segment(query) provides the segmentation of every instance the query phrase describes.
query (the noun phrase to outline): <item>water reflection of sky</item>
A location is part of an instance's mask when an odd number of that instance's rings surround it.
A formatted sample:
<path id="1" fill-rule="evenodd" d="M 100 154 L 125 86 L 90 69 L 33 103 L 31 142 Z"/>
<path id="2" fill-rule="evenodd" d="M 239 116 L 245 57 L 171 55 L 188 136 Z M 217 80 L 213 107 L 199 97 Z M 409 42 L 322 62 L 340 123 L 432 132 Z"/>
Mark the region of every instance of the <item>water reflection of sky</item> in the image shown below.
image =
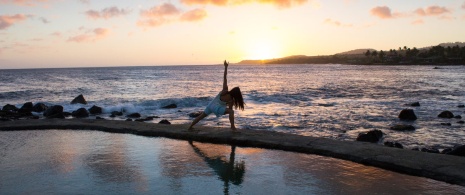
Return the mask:
<path id="1" fill-rule="evenodd" d="M 162 138 L 151 138 L 125 134 L 113 134 L 95 131 L 53 131 L 34 131 L 0 132 L 0 194 L 63 194 L 67 193 L 100 194 L 259 194 L 411 194 L 457 194 L 464 191 L 464 187 L 452 185 L 428 179 L 404 175 L 346 161 L 312 155 L 278 151 L 174 140 Z"/>

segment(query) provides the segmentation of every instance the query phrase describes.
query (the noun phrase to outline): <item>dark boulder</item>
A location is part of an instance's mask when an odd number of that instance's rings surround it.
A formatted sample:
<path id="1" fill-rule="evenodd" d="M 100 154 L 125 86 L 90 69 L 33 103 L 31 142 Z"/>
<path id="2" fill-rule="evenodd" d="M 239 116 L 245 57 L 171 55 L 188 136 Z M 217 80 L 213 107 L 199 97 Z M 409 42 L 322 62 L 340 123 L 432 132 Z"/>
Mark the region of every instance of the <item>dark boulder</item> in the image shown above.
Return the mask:
<path id="1" fill-rule="evenodd" d="M 199 111 L 200 112 L 194 112 L 189 114 L 189 117 L 194 118 L 195 118 L 201 115 L 203 112 Z"/>
<path id="2" fill-rule="evenodd" d="M 410 106 L 415 107 L 419 107 L 420 105 L 420 103 L 418 102 L 414 102 L 410 104 Z"/>
<path id="3" fill-rule="evenodd" d="M 391 130 L 400 131 L 414 131 L 415 129 L 415 127 L 411 125 L 408 125 L 398 124 L 390 127 Z"/>
<path id="4" fill-rule="evenodd" d="M 440 153 L 438 149 L 430 148 L 423 148 L 419 151 L 430 153 Z"/>
<path id="5" fill-rule="evenodd" d="M 459 146 L 452 149 L 452 151 L 446 153 L 446 154 L 451 155 L 461 156 L 465 156 L 465 145 L 461 145 L 463 146 Z"/>
<path id="6" fill-rule="evenodd" d="M 16 106 L 8 104 L 4 106 L 3 105 L 2 111 L 8 111 L 17 112 L 19 110 Z"/>
<path id="7" fill-rule="evenodd" d="M 445 111 L 441 112 L 438 116 L 438 117 L 443 118 L 453 118 L 454 116 L 452 112 L 448 111 Z"/>
<path id="8" fill-rule="evenodd" d="M 441 123 L 441 125 L 446 126 L 451 126 L 451 123 Z"/>
<path id="9" fill-rule="evenodd" d="M 358 141 L 367 142 L 376 143 L 380 141 L 380 140 L 383 136 L 383 132 L 379 130 L 372 130 L 366 133 L 360 133 L 357 138 L 356 140 Z"/>
<path id="10" fill-rule="evenodd" d="M 56 105 L 52 106 L 43 112 L 43 116 L 47 118 L 65 118 L 63 111 L 63 107 L 60 105 Z"/>
<path id="11" fill-rule="evenodd" d="M 464 108 L 465 106 L 465 105 L 461 104 L 463 105 L 458 105 L 459 108 Z"/>
<path id="12" fill-rule="evenodd" d="M 121 112 L 117 111 L 113 111 L 112 113 L 111 111 L 111 116 L 110 117 L 122 116 L 124 114 Z"/>
<path id="13" fill-rule="evenodd" d="M 390 142 L 388 141 L 384 143 L 385 146 L 398 148 L 403 149 L 403 145 L 397 142 Z"/>
<path id="14" fill-rule="evenodd" d="M 150 117 L 152 116 L 141 119 L 137 119 L 134 121 L 140 122 L 151 121 L 155 118 L 154 117 Z"/>
<path id="15" fill-rule="evenodd" d="M 417 118 L 413 110 L 414 109 L 405 109 L 401 111 L 398 117 L 399 119 L 404 120 L 416 120 Z"/>
<path id="16" fill-rule="evenodd" d="M 463 124 L 465 123 L 465 121 L 461 120 L 462 121 L 459 121 L 456 123 Z"/>
<path id="17" fill-rule="evenodd" d="M 171 124 L 168 120 L 164 119 L 160 121 L 159 124 L 166 124 L 170 125 Z"/>
<path id="18" fill-rule="evenodd" d="M 455 116 L 454 117 L 454 118 L 459 119 L 463 118 L 460 116 L 462 115 L 457 115 Z"/>
<path id="19" fill-rule="evenodd" d="M 94 115 L 97 114 L 101 114 L 102 112 L 102 108 L 94 105 L 95 106 L 92 106 L 89 110 L 88 108 L 89 113 Z"/>
<path id="20" fill-rule="evenodd" d="M 48 106 L 44 105 L 46 104 L 41 103 L 37 103 L 33 106 L 32 111 L 35 112 L 43 112 L 48 109 Z"/>
<path id="21" fill-rule="evenodd" d="M 166 109 L 170 109 L 177 108 L 177 105 L 175 104 L 170 104 L 161 108 Z"/>
<path id="22" fill-rule="evenodd" d="M 33 103 L 32 102 L 28 102 L 24 104 L 23 105 L 18 111 L 18 112 L 25 113 L 32 112 L 33 107 Z"/>
<path id="23" fill-rule="evenodd" d="M 82 104 L 87 104 L 87 102 L 81 93 L 80 95 L 74 98 L 71 102 L 71 104 L 79 104 L 77 103 Z"/>
<path id="24" fill-rule="evenodd" d="M 97 115 L 96 120 L 106 120 L 104 118 L 98 116 Z"/>
<path id="25" fill-rule="evenodd" d="M 132 118 L 140 118 L 141 117 L 140 113 L 133 113 L 128 115 L 125 117 Z"/>
<path id="26" fill-rule="evenodd" d="M 82 118 L 89 117 L 89 112 L 84 108 L 80 108 L 77 110 L 72 112 L 72 116 L 76 118 Z"/>
<path id="27" fill-rule="evenodd" d="M 66 117 L 68 117 L 72 116 L 72 113 L 68 112 L 63 112 L 63 115 Z"/>
<path id="28" fill-rule="evenodd" d="M 127 119 L 125 120 L 127 121 L 133 121 L 133 120 L 129 118 Z"/>

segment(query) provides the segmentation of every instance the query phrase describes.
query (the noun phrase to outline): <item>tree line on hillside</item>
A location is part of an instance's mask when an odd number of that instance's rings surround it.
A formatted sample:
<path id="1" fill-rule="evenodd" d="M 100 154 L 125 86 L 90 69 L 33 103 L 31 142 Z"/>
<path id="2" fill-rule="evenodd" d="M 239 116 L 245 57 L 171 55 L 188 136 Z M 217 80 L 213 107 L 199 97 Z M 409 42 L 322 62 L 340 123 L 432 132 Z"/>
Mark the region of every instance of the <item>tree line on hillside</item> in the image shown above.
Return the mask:
<path id="1" fill-rule="evenodd" d="M 339 54 L 327 56 L 303 56 L 291 57 L 269 60 L 264 61 L 265 64 L 319 64 L 336 63 L 340 64 L 383 65 L 417 65 L 421 64 L 436 65 L 465 65 L 465 46 L 461 47 L 459 45 L 443 47 L 439 45 L 425 49 L 409 48 L 406 46 L 395 49 L 391 49 L 388 51 L 378 50 L 368 50 L 363 54 Z"/>

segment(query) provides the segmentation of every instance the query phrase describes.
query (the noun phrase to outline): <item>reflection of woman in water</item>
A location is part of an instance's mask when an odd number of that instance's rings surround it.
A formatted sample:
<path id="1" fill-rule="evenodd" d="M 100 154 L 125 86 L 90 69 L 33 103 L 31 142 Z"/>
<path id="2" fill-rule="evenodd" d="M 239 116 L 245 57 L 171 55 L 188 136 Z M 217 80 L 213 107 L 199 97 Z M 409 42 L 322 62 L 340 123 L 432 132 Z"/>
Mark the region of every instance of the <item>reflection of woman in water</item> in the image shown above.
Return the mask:
<path id="1" fill-rule="evenodd" d="M 242 94 L 239 87 L 235 87 L 228 91 L 227 80 L 227 74 L 228 62 L 224 61 L 224 66 L 225 68 L 224 73 L 223 88 L 221 92 L 210 102 L 202 113 L 193 121 L 189 127 L 189 130 L 193 130 L 193 126 L 201 120 L 210 114 L 213 113 L 218 117 L 222 115 L 229 114 L 229 118 L 231 125 L 231 129 L 236 132 L 236 128 L 234 124 L 234 111 L 232 108 L 244 110 L 244 103 L 243 99 Z"/>
<path id="2" fill-rule="evenodd" d="M 229 183 L 236 185 L 242 184 L 245 171 L 245 164 L 243 161 L 236 163 L 235 160 L 235 150 L 236 146 L 231 146 L 231 152 L 229 157 L 229 161 L 224 159 L 219 156 L 209 156 L 208 152 L 203 152 L 201 149 L 194 145 L 192 141 L 189 141 L 189 143 L 193 148 L 196 153 L 206 162 L 208 166 L 210 166 L 224 183 L 224 193 L 229 195 Z"/>

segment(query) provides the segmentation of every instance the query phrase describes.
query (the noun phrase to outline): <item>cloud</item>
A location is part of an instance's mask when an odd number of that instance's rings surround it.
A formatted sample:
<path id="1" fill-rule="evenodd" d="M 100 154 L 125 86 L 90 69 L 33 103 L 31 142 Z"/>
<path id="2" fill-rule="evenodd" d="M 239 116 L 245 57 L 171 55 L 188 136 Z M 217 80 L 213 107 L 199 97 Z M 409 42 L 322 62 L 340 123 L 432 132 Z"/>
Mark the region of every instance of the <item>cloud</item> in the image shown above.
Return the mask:
<path id="1" fill-rule="evenodd" d="M 52 36 L 58 37 L 61 37 L 63 35 L 59 32 L 55 32 L 50 34 Z"/>
<path id="2" fill-rule="evenodd" d="M 331 18 L 327 18 L 324 22 L 326 24 L 332 25 L 340 27 L 351 27 L 354 25 L 350 24 L 344 24 L 338 21 L 330 19 Z"/>
<path id="3" fill-rule="evenodd" d="M 43 17 L 40 17 L 39 20 L 40 20 L 45 24 L 50 23 L 50 21 Z"/>
<path id="4" fill-rule="evenodd" d="M 72 37 L 71 37 L 66 41 L 71 42 L 75 42 L 79 43 L 84 42 L 92 42 L 103 39 L 104 38 L 110 33 L 110 30 L 103 28 L 96 28 L 93 30 L 88 32 Z"/>
<path id="5" fill-rule="evenodd" d="M 207 12 L 205 10 L 201 9 L 195 9 L 193 10 L 192 10 L 183 14 L 180 19 L 183 21 L 198 21 L 203 19 L 207 16 Z"/>
<path id="6" fill-rule="evenodd" d="M 116 17 L 128 14 L 129 12 L 128 10 L 120 9 L 119 9 L 116 7 L 107 7 L 109 8 L 105 8 L 101 11 L 89 10 L 84 13 L 90 18 L 95 19 L 101 19 L 99 18 L 108 19 L 114 17 Z"/>
<path id="7" fill-rule="evenodd" d="M 38 4 L 48 2 L 48 0 L 0 0 L 0 4 L 11 4 L 21 6 L 36 6 Z"/>
<path id="8" fill-rule="evenodd" d="M 233 5 L 239 4 L 254 3 L 271 4 L 276 6 L 280 8 L 288 8 L 293 6 L 297 6 L 305 3 L 309 0 L 181 0 L 181 3 L 188 5 L 195 5 L 195 4 L 199 5 L 203 5 L 210 4 L 218 6 L 224 6 L 232 4 Z"/>
<path id="9" fill-rule="evenodd" d="M 451 11 L 444 7 L 434 6 L 430 6 L 425 9 L 422 8 L 418 8 L 418 9 L 414 11 L 414 13 L 420 16 L 436 16 L 448 13 Z"/>
<path id="10" fill-rule="evenodd" d="M 372 8 L 370 11 L 371 14 L 382 19 L 388 19 L 393 18 L 393 16 L 389 7 L 385 6 L 377 6 L 379 7 Z"/>
<path id="11" fill-rule="evenodd" d="M 89 5 L 87 4 L 90 4 L 90 1 L 88 0 L 79 0 L 81 3 Z"/>
<path id="12" fill-rule="evenodd" d="M 27 19 L 28 17 L 28 16 L 21 14 L 18 14 L 14 15 L 0 15 L 0 30 L 3 30 L 8 28 L 16 23 Z"/>
<path id="13" fill-rule="evenodd" d="M 207 12 L 202 9 L 195 9 L 184 13 L 172 4 L 168 3 L 164 3 L 164 4 L 153 7 L 147 10 L 142 10 L 140 13 L 140 19 L 138 20 L 137 25 L 143 27 L 155 27 L 166 24 L 172 22 L 182 21 L 193 22 L 199 21 L 203 19 L 207 16 Z"/>
<path id="14" fill-rule="evenodd" d="M 465 2 L 464 2 L 461 7 L 463 9 L 465 9 Z"/>

